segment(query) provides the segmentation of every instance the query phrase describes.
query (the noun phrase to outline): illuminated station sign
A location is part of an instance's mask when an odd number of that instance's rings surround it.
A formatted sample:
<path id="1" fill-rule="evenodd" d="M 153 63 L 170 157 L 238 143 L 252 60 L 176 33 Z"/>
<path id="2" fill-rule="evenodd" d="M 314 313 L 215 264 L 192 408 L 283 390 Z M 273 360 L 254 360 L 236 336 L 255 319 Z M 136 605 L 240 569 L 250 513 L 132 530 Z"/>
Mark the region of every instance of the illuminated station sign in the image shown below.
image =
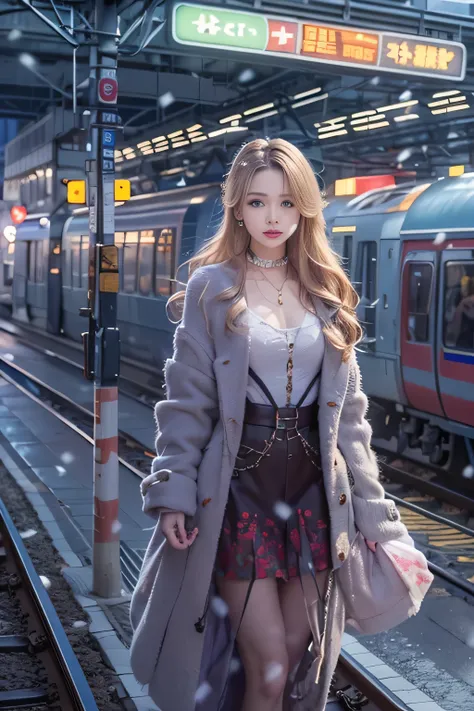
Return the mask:
<path id="1" fill-rule="evenodd" d="M 296 20 L 180 3 L 173 7 L 172 31 L 174 40 L 180 44 L 275 56 L 293 57 L 300 60 L 384 71 L 460 81 L 464 79 L 466 66 L 466 50 L 464 44 L 418 36 L 334 26 L 303 20 Z"/>

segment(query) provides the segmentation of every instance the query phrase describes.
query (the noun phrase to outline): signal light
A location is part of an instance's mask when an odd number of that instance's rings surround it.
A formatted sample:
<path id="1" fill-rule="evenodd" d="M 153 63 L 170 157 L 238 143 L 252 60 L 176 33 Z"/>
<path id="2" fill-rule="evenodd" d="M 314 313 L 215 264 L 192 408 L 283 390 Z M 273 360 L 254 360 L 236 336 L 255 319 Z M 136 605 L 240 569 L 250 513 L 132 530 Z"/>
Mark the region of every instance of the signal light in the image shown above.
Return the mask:
<path id="1" fill-rule="evenodd" d="M 131 196 L 131 184 L 130 180 L 120 179 L 114 181 L 114 197 L 115 201 L 122 201 L 129 200 Z"/>
<path id="2" fill-rule="evenodd" d="M 10 211 L 10 215 L 12 220 L 14 224 L 20 224 L 26 219 L 27 213 L 27 209 L 23 206 L 13 206 Z"/>
<path id="3" fill-rule="evenodd" d="M 368 176 L 357 176 L 349 178 L 341 179 L 335 181 L 335 196 L 357 196 L 374 189 L 386 187 L 390 187 L 395 185 L 395 179 L 393 175 L 370 175 Z"/>
<path id="4" fill-rule="evenodd" d="M 71 180 L 67 182 L 67 202 L 71 204 L 86 204 L 86 180 Z"/>
<path id="5" fill-rule="evenodd" d="M 452 177 L 457 177 L 463 175 L 465 171 L 465 166 L 463 165 L 457 165 L 453 166 L 449 166 L 449 176 Z"/>

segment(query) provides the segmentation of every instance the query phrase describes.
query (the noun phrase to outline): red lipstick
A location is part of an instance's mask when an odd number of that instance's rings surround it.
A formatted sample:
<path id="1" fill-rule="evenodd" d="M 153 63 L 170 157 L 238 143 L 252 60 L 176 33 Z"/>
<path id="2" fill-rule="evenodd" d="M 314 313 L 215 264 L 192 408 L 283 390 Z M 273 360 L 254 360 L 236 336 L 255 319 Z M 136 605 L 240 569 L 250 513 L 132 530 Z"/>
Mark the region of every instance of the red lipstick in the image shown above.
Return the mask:
<path id="1" fill-rule="evenodd" d="M 269 230 L 263 233 L 266 236 L 270 238 L 275 238 L 279 237 L 282 233 L 281 231 L 275 230 Z"/>

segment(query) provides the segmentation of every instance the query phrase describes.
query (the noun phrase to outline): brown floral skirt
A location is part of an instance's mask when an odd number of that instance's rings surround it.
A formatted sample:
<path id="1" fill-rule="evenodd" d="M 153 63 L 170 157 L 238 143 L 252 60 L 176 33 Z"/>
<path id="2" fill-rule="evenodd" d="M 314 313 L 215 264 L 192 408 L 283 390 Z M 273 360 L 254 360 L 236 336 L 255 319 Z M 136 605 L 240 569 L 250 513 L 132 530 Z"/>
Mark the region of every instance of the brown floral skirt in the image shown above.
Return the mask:
<path id="1" fill-rule="evenodd" d="M 231 580 L 252 580 L 270 577 L 288 580 L 306 572 L 315 572 L 327 569 L 330 564 L 329 531 L 329 515 L 321 468 L 317 422 L 317 404 L 298 408 L 280 408 L 277 423 L 273 406 L 259 405 L 247 401 L 242 439 L 235 465 L 216 558 L 216 575 Z"/>

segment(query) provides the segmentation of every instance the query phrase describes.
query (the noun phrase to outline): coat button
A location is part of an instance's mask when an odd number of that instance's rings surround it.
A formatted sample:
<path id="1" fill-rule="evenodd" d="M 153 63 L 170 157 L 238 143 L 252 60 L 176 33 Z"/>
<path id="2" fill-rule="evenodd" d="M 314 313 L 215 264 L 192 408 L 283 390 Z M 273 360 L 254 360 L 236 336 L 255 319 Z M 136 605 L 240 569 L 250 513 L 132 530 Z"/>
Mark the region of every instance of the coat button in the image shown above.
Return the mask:
<path id="1" fill-rule="evenodd" d="M 346 502 L 347 498 L 345 494 L 343 493 L 342 493 L 339 498 L 339 503 L 340 505 L 344 505 Z"/>
<path id="2" fill-rule="evenodd" d="M 338 557 L 341 562 L 345 560 L 345 556 L 344 552 L 341 551 L 338 555 Z"/>
<path id="3" fill-rule="evenodd" d="M 332 401 L 331 401 L 326 404 L 330 407 L 336 407 L 337 403 Z"/>
<path id="4" fill-rule="evenodd" d="M 211 502 L 212 499 L 210 498 L 205 498 L 202 502 L 202 506 L 204 507 Z"/>
<path id="5" fill-rule="evenodd" d="M 230 360 L 227 360 L 223 361 L 224 366 L 225 365 L 228 365 L 230 362 Z"/>

